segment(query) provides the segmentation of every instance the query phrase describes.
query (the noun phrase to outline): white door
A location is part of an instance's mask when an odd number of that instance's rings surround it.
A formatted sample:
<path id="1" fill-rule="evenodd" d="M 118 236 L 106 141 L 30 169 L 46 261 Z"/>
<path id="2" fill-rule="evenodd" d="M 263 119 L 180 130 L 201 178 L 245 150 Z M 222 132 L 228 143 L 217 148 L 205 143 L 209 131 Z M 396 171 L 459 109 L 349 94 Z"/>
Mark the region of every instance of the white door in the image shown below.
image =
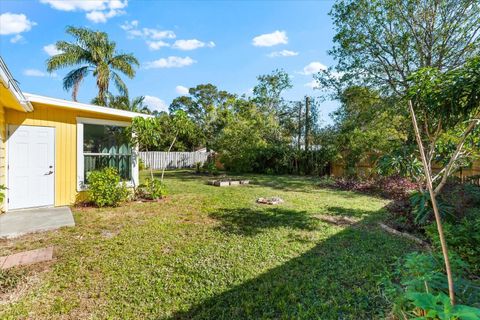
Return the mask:
<path id="1" fill-rule="evenodd" d="M 55 133 L 54 128 L 49 127 L 31 126 L 17 126 L 9 125 L 8 152 L 8 209 L 14 209 L 47 206 L 54 206 L 54 201 L 55 152 L 54 145 Z"/>

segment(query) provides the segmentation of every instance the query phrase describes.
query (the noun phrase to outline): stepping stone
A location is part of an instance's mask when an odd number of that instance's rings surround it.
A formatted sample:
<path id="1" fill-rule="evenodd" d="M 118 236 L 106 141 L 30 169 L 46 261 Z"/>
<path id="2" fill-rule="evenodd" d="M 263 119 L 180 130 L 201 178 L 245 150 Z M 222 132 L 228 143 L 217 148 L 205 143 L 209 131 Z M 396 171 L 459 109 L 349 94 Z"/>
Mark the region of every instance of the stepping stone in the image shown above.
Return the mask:
<path id="1" fill-rule="evenodd" d="M 34 250 L 26 251 L 14 254 L 7 256 L 0 257 L 0 269 L 7 269 L 16 266 L 28 265 L 41 262 L 52 260 L 53 256 L 53 246 L 44 248 Z"/>

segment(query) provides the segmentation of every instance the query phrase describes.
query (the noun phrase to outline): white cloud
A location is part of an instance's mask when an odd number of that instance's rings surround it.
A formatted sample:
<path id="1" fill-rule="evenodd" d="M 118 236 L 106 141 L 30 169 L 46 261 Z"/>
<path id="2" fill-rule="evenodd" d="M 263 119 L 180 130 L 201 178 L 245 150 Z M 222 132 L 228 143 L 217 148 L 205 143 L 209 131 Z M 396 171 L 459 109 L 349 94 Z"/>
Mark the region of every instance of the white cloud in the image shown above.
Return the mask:
<path id="1" fill-rule="evenodd" d="M 313 80 L 305 84 L 304 86 L 313 89 L 319 88 L 319 82 L 317 80 L 313 79 Z"/>
<path id="2" fill-rule="evenodd" d="M 143 28 L 142 30 L 142 34 L 146 37 L 154 40 L 165 39 L 172 39 L 176 37 L 175 33 L 173 31 L 169 30 L 161 30 L 150 28 Z"/>
<path id="3" fill-rule="evenodd" d="M 255 46 L 264 47 L 268 47 L 277 45 L 282 44 L 287 44 L 288 42 L 288 38 L 285 31 L 281 31 L 277 30 L 273 32 L 268 34 L 264 34 L 257 36 L 253 38 L 252 43 Z"/>
<path id="4" fill-rule="evenodd" d="M 272 52 L 266 56 L 273 58 L 276 57 L 289 57 L 296 56 L 300 53 L 293 51 L 287 50 L 284 50 L 280 51 L 276 51 Z"/>
<path id="5" fill-rule="evenodd" d="M 186 87 L 181 85 L 177 85 L 179 86 L 176 86 L 175 90 L 178 94 L 182 95 L 186 95 L 189 94 L 189 89 Z"/>
<path id="6" fill-rule="evenodd" d="M 24 39 L 22 35 L 18 34 L 17 34 L 9 40 L 11 41 L 9 42 L 13 43 L 17 43 L 23 40 Z"/>
<path id="7" fill-rule="evenodd" d="M 120 28 L 127 32 L 127 35 L 131 38 L 138 38 L 136 37 L 152 40 L 170 39 L 174 39 L 176 36 L 174 32 L 170 30 L 163 30 L 152 28 L 139 28 L 139 20 L 133 20 L 131 21 L 125 21 L 124 24 L 120 25 Z"/>
<path id="8" fill-rule="evenodd" d="M 315 61 L 310 63 L 303 68 L 303 72 L 300 72 L 305 75 L 309 75 L 323 71 L 329 69 L 325 65 L 319 62 Z"/>
<path id="9" fill-rule="evenodd" d="M 92 11 L 86 14 L 87 19 L 95 23 L 106 23 L 108 19 L 109 19 L 118 15 L 126 14 L 125 13 L 125 11 L 121 10 L 116 10 L 112 9 L 108 11 Z"/>
<path id="10" fill-rule="evenodd" d="M 149 62 L 147 62 L 145 67 L 146 69 L 157 68 L 179 68 L 189 66 L 197 62 L 191 58 L 189 57 L 170 56 L 166 58 L 161 58 L 157 60 Z"/>
<path id="11" fill-rule="evenodd" d="M 56 73 L 50 73 L 52 74 L 36 69 L 25 69 L 23 72 L 24 75 L 34 77 L 50 77 L 54 78 L 58 76 L 57 75 Z"/>
<path id="12" fill-rule="evenodd" d="M 193 50 L 204 47 L 215 47 L 215 42 L 211 41 L 207 43 L 201 41 L 197 39 L 191 39 L 187 40 L 178 40 L 173 44 L 173 48 L 186 51 L 191 50 Z"/>
<path id="13" fill-rule="evenodd" d="M 23 14 L 16 14 L 7 12 L 0 15 L 0 35 L 7 35 L 18 34 L 29 31 L 32 27 L 36 25 L 36 23 L 32 21 L 28 20 L 27 16 Z"/>
<path id="14" fill-rule="evenodd" d="M 58 49 L 57 48 L 55 44 L 50 44 L 43 47 L 44 52 L 46 52 L 49 56 L 53 56 L 62 53 L 62 51 Z"/>
<path id="15" fill-rule="evenodd" d="M 152 28 L 139 28 L 139 20 L 133 20 L 131 21 L 125 21 L 124 24 L 120 25 L 120 28 L 126 31 L 127 37 L 131 39 L 136 38 L 141 38 L 145 40 L 145 42 L 150 50 L 158 50 L 164 47 L 169 47 L 170 44 L 162 40 L 168 39 L 172 39 L 176 38 L 176 34 L 170 30 L 163 30 Z"/>
<path id="16" fill-rule="evenodd" d="M 165 42 L 160 40 L 161 41 L 148 41 L 146 42 L 149 48 L 149 49 L 154 50 L 158 50 L 163 47 L 167 47 L 171 45 Z"/>
<path id="17" fill-rule="evenodd" d="M 128 0 L 123 1 L 121 0 L 110 0 L 108 5 L 110 9 L 116 10 L 117 9 L 121 9 L 125 8 L 128 4 Z"/>
<path id="18" fill-rule="evenodd" d="M 121 28 L 122 29 L 126 31 L 134 29 L 138 27 L 139 23 L 139 21 L 137 20 L 134 20 L 130 21 L 125 21 L 125 23 L 120 26 Z"/>
<path id="19" fill-rule="evenodd" d="M 54 9 L 64 11 L 85 11 L 87 19 L 95 23 L 105 23 L 109 19 L 119 15 L 125 14 L 124 8 L 128 5 L 128 0 L 40 0 L 41 3 L 48 4 Z"/>
<path id="20" fill-rule="evenodd" d="M 144 102 L 151 110 L 164 111 L 168 112 L 168 107 L 166 103 L 161 99 L 157 97 L 153 96 L 145 95 L 144 98 Z"/>
<path id="21" fill-rule="evenodd" d="M 78 11 L 76 10 L 85 11 L 102 10 L 106 8 L 105 4 L 106 0 L 67 0 L 69 1 L 61 0 L 40 0 L 41 3 L 48 4 L 53 8 L 57 10 L 66 11 Z"/>

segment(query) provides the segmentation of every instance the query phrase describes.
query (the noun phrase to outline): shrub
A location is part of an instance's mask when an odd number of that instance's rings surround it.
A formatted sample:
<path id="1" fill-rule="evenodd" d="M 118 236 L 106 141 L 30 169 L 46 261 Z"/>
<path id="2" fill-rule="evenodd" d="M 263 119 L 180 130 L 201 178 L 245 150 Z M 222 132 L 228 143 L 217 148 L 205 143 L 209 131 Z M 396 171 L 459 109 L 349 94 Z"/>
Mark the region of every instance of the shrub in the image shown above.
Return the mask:
<path id="1" fill-rule="evenodd" d="M 125 182 L 121 182 L 120 176 L 115 168 L 108 167 L 90 173 L 88 177 L 88 199 L 94 204 L 99 207 L 112 206 L 118 206 L 119 203 L 125 201 L 128 197 L 129 193 Z"/>
<path id="2" fill-rule="evenodd" d="M 208 160 L 204 162 L 202 169 L 202 171 L 212 175 L 217 175 L 219 171 L 216 165 L 216 159 L 214 155 L 209 155 L 207 159 Z"/>
<path id="3" fill-rule="evenodd" d="M 454 224 L 469 216 L 480 216 L 480 187 L 472 184 L 461 184 L 457 182 L 449 182 L 442 190 L 442 192 L 437 196 L 437 200 L 442 218 L 447 222 Z M 397 225 L 395 227 L 411 232 L 424 232 L 423 228 L 434 221 L 433 211 L 431 205 L 429 193 L 417 191 L 402 199 L 397 199 L 386 207 L 392 214 L 392 223 Z"/>
<path id="4" fill-rule="evenodd" d="M 455 280 L 457 305 L 452 307 L 447 295 L 448 291 L 447 279 L 441 255 L 429 253 L 411 253 L 406 258 L 397 261 L 394 272 L 387 275 L 383 281 L 385 297 L 393 302 L 393 314 L 402 319 L 406 318 L 423 317 L 420 319 L 477 319 L 480 315 L 480 291 L 477 284 L 465 278 L 466 271 L 469 266 L 456 256 L 451 256 L 451 264 Z M 474 316 L 470 318 L 465 317 L 469 314 Z"/>
<path id="5" fill-rule="evenodd" d="M 419 225 L 424 225 L 428 223 L 433 221 L 434 214 L 430 195 L 428 191 L 417 191 L 413 193 L 410 199 L 412 212 L 414 216 L 415 223 Z M 444 220 L 447 216 L 451 217 L 453 209 L 452 206 L 445 202 L 441 197 L 437 197 L 437 204 L 440 215 Z"/>
<path id="6" fill-rule="evenodd" d="M 144 161 L 140 158 L 139 157 L 139 161 L 138 159 L 139 163 L 138 166 L 140 171 L 147 169 L 148 169 L 147 166 L 146 166 Z"/>
<path id="7" fill-rule="evenodd" d="M 155 200 L 161 199 L 167 195 L 167 189 L 165 185 L 163 184 L 161 180 L 153 178 L 154 179 L 147 178 L 143 184 L 139 186 L 137 196 L 144 199 Z"/>
<path id="8" fill-rule="evenodd" d="M 7 190 L 7 187 L 5 185 L 1 184 L 0 187 L 0 203 L 4 203 L 3 202 L 5 199 L 5 192 L 3 191 Z"/>
<path id="9" fill-rule="evenodd" d="M 422 164 L 418 158 L 415 151 L 416 147 L 411 145 L 400 148 L 389 154 L 385 154 L 378 159 L 376 167 L 377 167 L 377 171 L 380 175 L 385 176 L 397 175 L 411 179 L 415 180 L 423 176 L 423 169 Z"/>
<path id="10" fill-rule="evenodd" d="M 452 214 L 455 219 L 460 220 L 466 216 L 469 208 L 476 208 L 480 207 L 480 187 L 473 184 L 465 183 L 467 184 L 462 184 L 458 182 L 451 182 L 446 184 L 442 191 L 440 195 L 441 200 L 445 203 L 447 203 L 451 206 Z"/>
<path id="11" fill-rule="evenodd" d="M 195 173 L 199 174 L 202 173 L 203 173 L 203 169 L 202 162 L 196 162 L 195 165 Z"/>
<path id="12" fill-rule="evenodd" d="M 455 223 L 444 223 L 443 226 L 445 236 L 449 250 L 452 250 L 471 266 L 471 271 L 475 274 L 480 274 L 480 215 L 472 217 L 464 218 L 459 222 Z M 436 249 L 440 248 L 440 244 L 436 224 L 432 224 L 426 227 L 426 233 Z"/>

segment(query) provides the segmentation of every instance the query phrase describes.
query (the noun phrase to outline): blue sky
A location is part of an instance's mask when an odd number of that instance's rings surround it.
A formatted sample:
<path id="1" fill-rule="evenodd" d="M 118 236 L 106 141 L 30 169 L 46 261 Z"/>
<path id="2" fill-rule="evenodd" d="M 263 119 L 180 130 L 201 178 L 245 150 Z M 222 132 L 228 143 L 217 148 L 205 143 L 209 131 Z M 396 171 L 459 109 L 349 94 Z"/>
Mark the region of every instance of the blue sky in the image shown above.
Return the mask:
<path id="1" fill-rule="evenodd" d="M 68 70 L 61 70 L 50 76 L 45 70 L 45 60 L 55 51 L 52 45 L 58 40 L 71 40 L 65 33 L 66 25 L 81 26 L 104 31 L 115 41 L 120 52 L 134 53 L 142 64 L 133 80 L 125 78 L 131 97 L 142 95 L 147 96 L 149 104 L 158 109 L 164 108 L 187 88 L 203 83 L 213 83 L 221 89 L 240 94 L 248 93 L 256 83 L 256 77 L 281 67 L 291 75 L 294 87 L 284 95 L 289 99 L 300 99 L 306 94 L 316 96 L 320 94 L 311 88 L 313 72 L 332 65 L 334 60 L 326 53 L 332 47 L 333 27 L 328 13 L 334 1 L 191 1 L 89 0 L 70 1 L 66 0 L 10 1 L 1 0 L 0 5 L 0 52 L 23 91 L 66 99 L 70 99 L 70 93 L 63 90 L 61 80 Z M 80 102 L 89 102 L 96 93 L 94 80 L 92 76 L 81 85 L 79 97 Z M 338 106 L 335 102 L 324 102 L 321 107 L 323 120 L 329 123 L 328 114 Z"/>

